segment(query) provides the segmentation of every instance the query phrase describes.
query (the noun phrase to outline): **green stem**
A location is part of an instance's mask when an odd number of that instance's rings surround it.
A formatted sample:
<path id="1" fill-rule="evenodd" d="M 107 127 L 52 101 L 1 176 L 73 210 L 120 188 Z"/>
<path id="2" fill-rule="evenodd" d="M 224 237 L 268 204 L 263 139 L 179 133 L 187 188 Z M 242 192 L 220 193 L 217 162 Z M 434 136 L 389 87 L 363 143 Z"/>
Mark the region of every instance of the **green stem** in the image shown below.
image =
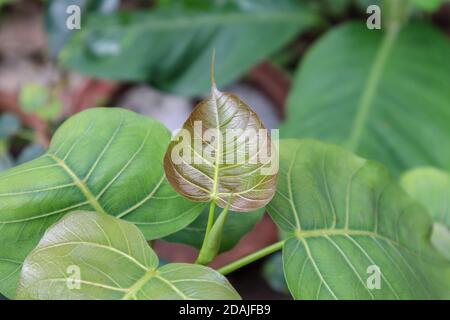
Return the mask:
<path id="1" fill-rule="evenodd" d="M 210 204 L 210 207 L 209 212 L 207 225 L 205 235 L 205 239 L 206 239 L 210 232 L 212 228 L 214 223 L 215 213 L 216 201 L 214 200 L 212 200 Z"/>
<path id="2" fill-rule="evenodd" d="M 219 269 L 218 268 L 218 272 L 224 275 L 228 274 L 249 264 L 264 257 L 273 253 L 279 250 L 283 247 L 285 241 L 282 240 L 264 248 L 257 251 L 251 254 L 233 262 Z"/>
<path id="3" fill-rule="evenodd" d="M 200 264 L 201 264 L 201 259 L 199 258 L 203 256 L 206 249 L 207 243 L 208 243 L 209 235 L 214 224 L 215 214 L 216 201 L 212 200 L 210 204 L 208 219 L 204 238 L 200 252 L 195 263 Z"/>
<path id="4" fill-rule="evenodd" d="M 202 246 L 202 248 L 198 257 L 196 263 L 205 265 L 211 262 L 216 257 L 220 250 L 222 236 L 225 224 L 231 203 L 231 197 L 226 206 L 221 213 L 210 230 Z"/>

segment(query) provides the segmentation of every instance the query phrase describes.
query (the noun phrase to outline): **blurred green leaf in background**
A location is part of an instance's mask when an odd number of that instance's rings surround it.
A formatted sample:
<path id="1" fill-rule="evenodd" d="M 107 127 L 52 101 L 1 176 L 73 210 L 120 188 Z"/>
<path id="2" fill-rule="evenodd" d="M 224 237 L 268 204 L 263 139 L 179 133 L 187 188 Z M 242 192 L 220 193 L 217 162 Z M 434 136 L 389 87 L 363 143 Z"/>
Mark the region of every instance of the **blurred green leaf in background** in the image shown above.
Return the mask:
<path id="1" fill-rule="evenodd" d="M 364 24 L 352 22 L 340 26 L 330 31 L 309 49 L 296 74 L 288 102 L 288 115 L 286 123 L 281 129 L 281 135 L 285 137 L 310 137 L 342 145 L 362 156 L 380 161 L 388 166 L 394 174 L 399 175 L 402 171 L 416 166 L 427 165 L 450 169 L 450 65 L 448 61 L 450 54 L 450 43 L 443 33 L 430 25 L 420 24 L 412 24 L 393 31 L 377 30 L 368 30 Z"/>
<path id="2" fill-rule="evenodd" d="M 60 100 L 46 87 L 40 84 L 30 83 L 23 87 L 20 93 L 19 99 L 22 110 L 29 113 L 35 113 L 44 119 L 48 120 L 52 120 L 56 118 L 60 113 L 62 109 L 62 104 Z"/>
<path id="3" fill-rule="evenodd" d="M 303 29 L 315 24 L 318 20 L 308 7 L 294 0 L 266 1 L 229 1 L 211 2 L 205 4 L 199 1 L 182 1 L 178 2 L 164 1 L 150 12 L 143 11 L 121 12 L 108 16 L 91 14 L 60 54 L 60 61 L 68 67 L 93 76 L 128 81 L 139 81 L 146 82 L 162 90 L 192 96 L 205 94 L 209 89 L 209 80 L 203 76 L 209 72 L 209 62 L 212 49 L 216 48 L 218 65 L 216 71 L 219 84 L 223 86 L 240 77 L 254 65 L 283 47 Z"/>
<path id="4" fill-rule="evenodd" d="M 119 0 L 79 0 L 75 1 L 71 0 L 51 0 L 48 5 L 45 20 L 48 37 L 49 54 L 55 58 L 63 47 L 71 37 L 74 30 L 71 30 L 66 27 L 66 22 L 68 15 L 66 11 L 68 6 L 75 4 L 80 7 L 82 16 L 81 19 L 81 23 L 84 24 L 85 13 L 90 13 L 94 12 L 106 15 L 116 11 L 120 2 Z"/>

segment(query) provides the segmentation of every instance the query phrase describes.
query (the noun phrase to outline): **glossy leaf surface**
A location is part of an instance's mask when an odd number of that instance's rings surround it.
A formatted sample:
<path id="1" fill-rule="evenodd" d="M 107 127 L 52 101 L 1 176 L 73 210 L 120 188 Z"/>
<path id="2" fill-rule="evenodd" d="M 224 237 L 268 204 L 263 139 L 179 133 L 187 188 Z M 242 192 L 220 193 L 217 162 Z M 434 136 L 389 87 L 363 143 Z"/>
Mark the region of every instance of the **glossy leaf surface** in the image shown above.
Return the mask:
<path id="1" fill-rule="evenodd" d="M 90 109 L 71 118 L 62 125 L 53 137 L 49 150 L 41 157 L 1 173 L 0 178 L 0 266 L 0 292 L 10 297 L 14 293 L 21 264 L 23 260 L 39 241 L 47 228 L 68 212 L 76 210 L 94 210 L 125 219 L 137 225 L 148 239 L 158 238 L 177 231 L 192 222 L 202 212 L 202 207 L 198 204 L 187 201 L 176 193 L 165 178 L 162 162 L 164 153 L 170 140 L 170 133 L 161 123 L 123 109 L 112 108 L 108 109 Z"/>
<path id="2" fill-rule="evenodd" d="M 272 217 L 287 238 L 283 251 L 284 271 L 290 292 L 297 299 L 420 299 L 448 297 L 450 282 L 450 263 L 435 251 L 430 241 L 432 226 L 431 218 L 421 206 L 406 195 L 381 165 L 358 157 L 336 146 L 308 140 L 282 140 L 280 148 L 280 177 L 276 195 L 267 208 Z"/>
<path id="3" fill-rule="evenodd" d="M 185 299 L 240 299 L 239 295 L 224 277 L 212 269 L 197 265 L 170 263 L 158 268 L 159 263 L 158 258 L 152 249 L 148 246 L 142 233 L 132 224 L 108 215 L 92 212 L 75 212 L 64 218 L 48 230 L 36 248 L 25 260 L 17 297 L 21 299 L 126 299 L 144 300 Z"/>

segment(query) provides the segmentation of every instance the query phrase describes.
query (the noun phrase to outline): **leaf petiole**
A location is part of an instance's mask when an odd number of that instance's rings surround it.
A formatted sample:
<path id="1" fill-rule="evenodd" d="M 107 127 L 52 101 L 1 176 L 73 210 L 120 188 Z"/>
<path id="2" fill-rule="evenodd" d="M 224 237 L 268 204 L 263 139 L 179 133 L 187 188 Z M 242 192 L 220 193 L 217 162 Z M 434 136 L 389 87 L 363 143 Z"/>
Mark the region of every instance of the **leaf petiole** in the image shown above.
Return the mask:
<path id="1" fill-rule="evenodd" d="M 279 250 L 284 246 L 285 240 L 280 241 L 275 243 L 271 245 L 257 251 L 251 254 L 233 262 L 217 270 L 217 271 L 223 275 L 226 275 L 243 267 L 253 262 L 273 253 Z"/>
<path id="2" fill-rule="evenodd" d="M 204 238 L 201 249 L 199 255 L 196 260 L 195 264 L 203 264 L 202 261 L 202 256 L 203 256 L 206 249 L 206 244 L 208 243 L 209 235 L 214 224 L 215 218 L 215 213 L 216 201 L 212 200 L 210 204 L 210 206 L 208 218 L 207 225 Z"/>
<path id="3" fill-rule="evenodd" d="M 195 263 L 205 265 L 211 262 L 216 256 L 220 250 L 222 235 L 224 227 L 228 214 L 231 203 L 231 196 L 225 208 L 222 211 L 217 220 L 214 220 L 216 202 L 212 201 L 211 203 L 207 227 L 204 240 L 198 257 Z"/>
<path id="4" fill-rule="evenodd" d="M 210 232 L 212 228 L 214 223 L 215 213 L 216 201 L 214 200 L 212 200 L 210 204 L 207 226 L 205 234 L 205 239 L 206 239 Z"/>

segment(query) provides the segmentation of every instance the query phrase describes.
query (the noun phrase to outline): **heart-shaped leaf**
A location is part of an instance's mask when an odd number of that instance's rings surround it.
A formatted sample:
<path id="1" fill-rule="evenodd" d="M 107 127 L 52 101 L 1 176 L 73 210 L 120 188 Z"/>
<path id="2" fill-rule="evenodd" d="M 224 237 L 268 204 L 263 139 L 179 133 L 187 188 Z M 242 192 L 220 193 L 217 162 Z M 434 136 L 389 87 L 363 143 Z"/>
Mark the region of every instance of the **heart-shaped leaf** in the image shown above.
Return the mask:
<path id="1" fill-rule="evenodd" d="M 192 200 L 205 202 L 214 201 L 224 209 L 229 203 L 231 211 L 248 212 L 265 206 L 274 195 L 278 168 L 277 155 L 268 132 L 258 115 L 244 102 L 237 96 L 230 93 L 223 93 L 217 90 L 214 80 L 214 73 L 212 64 L 212 86 L 211 95 L 205 100 L 198 104 L 184 124 L 182 129 L 172 140 L 167 150 L 164 160 L 164 168 L 168 179 L 174 188 L 182 195 Z"/>
<path id="2" fill-rule="evenodd" d="M 382 162 L 397 176 L 406 169 L 424 165 L 430 165 L 450 170 L 450 64 L 447 59 L 450 55 L 450 42 L 446 36 L 431 26 L 421 25 L 406 25 L 399 31 L 385 31 L 369 30 L 364 24 L 350 23 L 334 29 L 327 34 L 311 48 L 296 75 L 288 103 L 288 120 L 281 130 L 281 137 L 315 138 L 321 140 L 344 145 L 359 155 Z"/>
<path id="3" fill-rule="evenodd" d="M 280 176 L 276 195 L 267 207 L 271 216 L 287 237 L 283 250 L 284 271 L 290 292 L 297 299 L 415 299 L 448 297 L 450 285 L 450 263 L 436 252 L 430 242 L 432 221 L 423 208 L 407 196 L 381 165 L 358 157 L 336 146 L 308 140 L 283 140 L 280 144 Z"/>
<path id="4" fill-rule="evenodd" d="M 170 140 L 170 133 L 162 124 L 156 121 L 119 108 L 91 109 L 74 116 L 64 123 L 54 136 L 48 152 L 34 160 L 0 174 L 0 268 L 0 292 L 10 297 L 15 290 L 21 263 L 42 237 L 46 229 L 65 214 L 74 210 L 94 210 L 116 216 L 136 224 L 148 239 L 158 238 L 177 231 L 192 222 L 202 211 L 202 206 L 188 201 L 179 196 L 165 179 L 162 162 L 164 153 Z"/>
<path id="5" fill-rule="evenodd" d="M 67 216 L 49 229 L 41 241 L 24 262 L 17 298 L 22 299 L 133 299 L 137 300 L 170 299 L 240 299 L 238 294 L 224 277 L 212 269 L 203 266 L 177 263 L 164 265 L 158 269 L 158 258 L 154 252 L 147 244 L 141 232 L 132 224 L 108 215 L 92 212 L 75 212 Z"/>
<path id="6" fill-rule="evenodd" d="M 261 218 L 264 213 L 264 209 L 262 208 L 253 212 L 249 212 L 245 214 L 231 211 L 229 213 L 224 226 L 220 249 L 219 252 L 227 251 L 233 248 L 245 234 L 252 230 Z M 186 244 L 196 248 L 201 249 L 205 235 L 208 217 L 208 210 L 206 207 L 200 216 L 188 226 L 181 230 L 164 238 L 169 241 Z M 220 216 L 221 211 L 219 209 L 216 216 L 215 214 L 216 221 L 218 216 Z"/>
<path id="7" fill-rule="evenodd" d="M 221 63 L 218 67 L 221 83 L 231 83 L 254 65 L 278 50 L 303 30 L 315 24 L 318 19 L 310 10 L 296 0 L 260 1 L 227 1 L 220 1 L 220 3 L 229 2 L 228 8 L 218 8 L 219 2 L 215 1 L 211 6 L 194 7 L 187 10 L 178 10 L 174 4 L 149 12 L 122 12 L 110 16 L 98 15 L 87 15 L 82 27 L 74 36 L 61 53 L 60 58 L 62 63 L 83 73 L 107 78 L 148 82 L 161 89 L 186 95 L 207 94 L 209 85 L 207 79 L 202 79 L 202 75 L 206 73 L 211 50 L 215 47 Z"/>
<path id="8" fill-rule="evenodd" d="M 406 191 L 415 199 L 425 206 L 435 221 L 433 229 L 432 242 L 446 257 L 450 259 L 450 174 L 446 172 L 430 167 L 423 167 L 411 170 L 404 174 L 401 179 L 401 184 Z"/>

